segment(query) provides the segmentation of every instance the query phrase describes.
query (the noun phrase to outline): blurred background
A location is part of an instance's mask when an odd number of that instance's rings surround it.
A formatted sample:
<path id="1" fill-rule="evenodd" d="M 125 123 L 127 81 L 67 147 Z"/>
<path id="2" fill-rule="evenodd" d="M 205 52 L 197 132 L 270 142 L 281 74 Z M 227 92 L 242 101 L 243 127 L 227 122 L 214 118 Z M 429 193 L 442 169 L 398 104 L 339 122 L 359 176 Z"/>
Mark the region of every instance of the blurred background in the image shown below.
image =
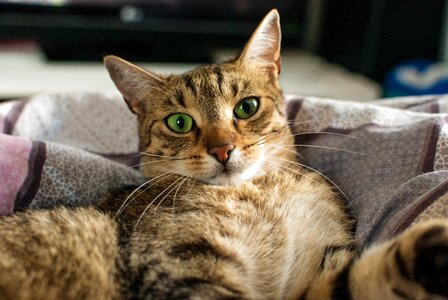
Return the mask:
<path id="1" fill-rule="evenodd" d="M 283 67 L 281 80 L 285 93 L 363 101 L 381 97 L 441 93 L 448 93 L 448 0 L 263 0 L 130 0 L 126 1 L 110 0 L 0 0 L 0 100 L 26 96 L 41 92 L 80 90 L 110 90 L 115 89 L 100 62 L 105 54 L 115 54 L 159 73 L 180 73 L 203 63 L 218 62 L 233 56 L 240 50 L 265 14 L 272 8 L 277 8 L 281 16 L 283 39 Z"/>

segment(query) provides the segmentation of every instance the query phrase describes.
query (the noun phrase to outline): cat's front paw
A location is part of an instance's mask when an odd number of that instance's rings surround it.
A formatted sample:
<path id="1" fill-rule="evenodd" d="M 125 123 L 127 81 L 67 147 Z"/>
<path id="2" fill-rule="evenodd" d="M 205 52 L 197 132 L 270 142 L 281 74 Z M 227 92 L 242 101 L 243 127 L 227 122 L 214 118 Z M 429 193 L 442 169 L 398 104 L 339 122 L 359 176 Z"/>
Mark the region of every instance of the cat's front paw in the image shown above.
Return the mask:
<path id="1" fill-rule="evenodd" d="M 396 262 L 403 276 L 419 284 L 430 294 L 448 297 L 448 221 L 436 221 L 417 226 L 404 235 L 401 240 L 402 244 L 396 255 Z"/>

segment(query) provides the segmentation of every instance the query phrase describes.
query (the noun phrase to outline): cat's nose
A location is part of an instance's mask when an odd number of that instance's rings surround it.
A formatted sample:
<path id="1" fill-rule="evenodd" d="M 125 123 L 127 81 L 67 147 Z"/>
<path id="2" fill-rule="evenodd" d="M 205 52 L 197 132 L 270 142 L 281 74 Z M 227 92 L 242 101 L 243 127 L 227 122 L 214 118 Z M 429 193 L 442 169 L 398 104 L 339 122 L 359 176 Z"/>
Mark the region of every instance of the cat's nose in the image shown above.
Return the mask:
<path id="1" fill-rule="evenodd" d="M 208 154 L 212 155 L 213 156 L 220 162 L 224 164 L 227 162 L 233 149 L 234 149 L 234 145 L 230 144 L 224 144 L 226 145 L 222 145 L 208 149 Z"/>

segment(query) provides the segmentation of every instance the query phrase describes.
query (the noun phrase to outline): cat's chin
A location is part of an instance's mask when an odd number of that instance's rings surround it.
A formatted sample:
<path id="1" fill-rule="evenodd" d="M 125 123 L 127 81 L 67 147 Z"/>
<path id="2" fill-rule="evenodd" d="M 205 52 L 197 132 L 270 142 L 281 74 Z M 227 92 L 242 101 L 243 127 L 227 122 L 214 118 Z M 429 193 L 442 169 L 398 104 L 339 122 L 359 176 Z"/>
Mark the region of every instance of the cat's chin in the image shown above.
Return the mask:
<path id="1" fill-rule="evenodd" d="M 215 185 L 238 185 L 251 180 L 256 177 L 264 175 L 266 170 L 265 161 L 263 158 L 255 160 L 250 163 L 243 164 L 239 163 L 236 157 L 240 157 L 238 150 L 235 150 L 233 163 L 230 161 L 229 167 L 225 169 L 221 168 L 215 171 L 216 173 L 210 175 L 209 177 L 202 180 L 208 184 Z"/>
<path id="2" fill-rule="evenodd" d="M 213 185 L 238 185 L 251 180 L 255 178 L 264 174 L 263 170 L 258 169 L 255 171 L 251 168 L 250 168 L 242 172 L 222 172 L 216 175 L 209 178 L 203 180 L 205 183 Z"/>
<path id="3" fill-rule="evenodd" d="M 246 178 L 240 174 L 224 174 L 216 176 L 204 180 L 207 184 L 214 185 L 238 185 L 243 183 L 253 178 Z"/>

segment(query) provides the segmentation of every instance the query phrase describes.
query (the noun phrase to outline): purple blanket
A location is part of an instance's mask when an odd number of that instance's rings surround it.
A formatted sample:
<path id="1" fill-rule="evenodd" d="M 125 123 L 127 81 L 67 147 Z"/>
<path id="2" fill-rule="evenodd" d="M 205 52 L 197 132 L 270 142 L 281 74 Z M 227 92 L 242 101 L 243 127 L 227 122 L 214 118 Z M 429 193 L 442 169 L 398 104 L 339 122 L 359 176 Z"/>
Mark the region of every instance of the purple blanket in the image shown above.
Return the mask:
<path id="1" fill-rule="evenodd" d="M 361 245 L 390 238 L 414 223 L 432 217 L 448 217 L 448 128 L 446 124 L 448 107 L 448 96 L 412 97 L 366 104 L 346 101 L 288 96 L 288 118 L 295 122 L 294 129 L 298 151 L 304 163 L 322 173 L 338 186 L 345 196 L 348 205 L 358 220 L 356 236 Z M 59 205 L 87 205 L 109 190 L 143 182 L 143 177 L 135 167 L 139 161 L 136 132 L 136 120 L 117 93 L 71 93 L 40 95 L 26 99 L 0 104 L 0 214 L 8 214 L 30 208 L 49 208 Z"/>
<path id="2" fill-rule="evenodd" d="M 30 208 L 49 208 L 59 205 L 87 205 L 109 190 L 143 182 L 143 177 L 134 166 L 140 162 L 137 150 L 136 121 L 122 100 L 115 94 L 78 93 L 80 94 L 55 94 L 41 95 L 26 99 L 0 104 L 0 214 L 8 214 Z"/>

